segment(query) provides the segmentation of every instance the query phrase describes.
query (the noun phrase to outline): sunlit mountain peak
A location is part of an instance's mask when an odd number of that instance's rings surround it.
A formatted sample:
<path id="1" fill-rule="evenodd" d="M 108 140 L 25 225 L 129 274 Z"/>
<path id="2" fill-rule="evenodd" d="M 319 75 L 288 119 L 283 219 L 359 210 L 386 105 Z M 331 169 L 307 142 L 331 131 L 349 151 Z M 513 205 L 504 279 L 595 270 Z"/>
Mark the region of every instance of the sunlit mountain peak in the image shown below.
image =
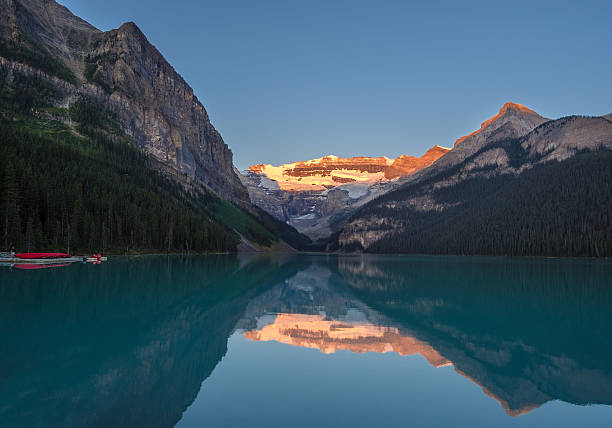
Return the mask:
<path id="1" fill-rule="evenodd" d="M 516 113 L 520 115 L 536 116 L 540 118 L 539 114 L 525 106 L 517 103 L 512 102 L 508 102 L 504 104 L 496 115 L 487 120 L 482 123 L 479 129 L 456 140 L 454 147 L 456 147 L 468 138 L 478 134 L 488 127 L 492 125 L 496 122 L 508 115 L 508 113 Z"/>
<path id="2" fill-rule="evenodd" d="M 323 191 L 349 183 L 366 184 L 388 181 L 412 174 L 430 165 L 451 149 L 436 145 L 430 149 L 421 157 L 402 155 L 394 159 L 384 156 L 374 157 L 360 156 L 345 158 L 334 155 L 328 155 L 318 158 L 305 161 L 298 161 L 277 166 L 266 164 L 256 164 L 247 169 L 252 173 L 263 175 L 267 178 L 276 182 L 281 190 L 288 191 Z"/>

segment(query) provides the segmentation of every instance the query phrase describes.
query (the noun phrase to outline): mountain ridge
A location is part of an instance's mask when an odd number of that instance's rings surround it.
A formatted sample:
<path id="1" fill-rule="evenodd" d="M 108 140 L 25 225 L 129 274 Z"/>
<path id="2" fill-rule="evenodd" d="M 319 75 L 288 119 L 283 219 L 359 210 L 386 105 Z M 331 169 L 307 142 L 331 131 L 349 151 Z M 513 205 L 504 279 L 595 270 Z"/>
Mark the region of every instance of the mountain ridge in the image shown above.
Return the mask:
<path id="1" fill-rule="evenodd" d="M 539 247 L 541 237 L 531 239 L 538 248 L 518 250 L 510 248 L 498 250 L 501 254 L 524 255 L 587 255 L 600 256 L 610 250 L 600 242 L 606 234 L 605 218 L 610 215 L 605 209 L 605 191 L 598 200 L 595 190 L 599 186 L 606 190 L 610 185 L 604 173 L 606 154 L 597 154 L 601 150 L 612 150 L 612 123 L 600 117 L 571 116 L 544 122 L 522 137 L 507 137 L 507 130 L 500 136 L 494 133 L 449 162 L 447 158 L 456 152 L 456 148 L 438 162 L 403 183 L 393 191 L 366 204 L 348 220 L 337 237 L 337 245 L 348 251 L 356 250 L 426 252 L 431 251 L 445 253 L 466 252 L 470 254 L 491 254 L 478 245 L 501 243 L 517 224 L 523 224 L 526 230 L 551 215 L 542 210 L 545 202 L 550 210 L 562 214 L 566 205 L 579 207 L 589 225 L 599 231 L 583 238 L 588 248 L 582 248 L 575 242 L 576 236 L 560 241 L 550 241 L 550 245 L 570 245 L 561 249 L 551 249 L 546 245 Z M 558 194 L 560 190 L 549 178 L 561 173 L 557 166 L 562 162 L 569 162 L 566 167 L 576 175 L 574 182 L 563 177 L 557 181 L 567 187 L 583 186 L 580 192 L 571 193 L 553 200 L 545 193 L 540 192 L 543 198 L 540 204 L 531 200 L 525 183 L 535 179 L 533 191 L 546 187 L 549 195 Z M 473 238 L 460 233 L 462 215 L 471 219 L 477 214 L 482 223 L 480 232 L 473 230 L 476 235 L 485 233 L 487 221 L 495 222 L 496 227 L 501 228 L 500 237 L 484 239 L 470 249 L 463 249 L 461 242 L 468 243 Z M 519 193 L 506 195 L 507 200 L 516 199 L 517 206 L 529 210 L 522 214 L 515 212 L 515 226 L 504 223 L 502 212 L 496 217 L 486 217 L 507 202 L 494 196 L 505 189 L 518 189 Z M 551 224 L 540 227 L 552 235 L 566 230 L 575 235 L 575 228 L 564 229 Z M 603 180 L 600 184 L 583 180 L 589 174 L 596 174 Z M 422 244 L 410 240 L 405 234 L 416 235 Z M 516 242 L 516 246 L 530 243 L 521 236 Z M 480 199 L 490 201 L 491 207 L 478 204 Z M 572 216 L 568 214 L 564 217 L 553 219 L 561 223 Z M 447 224 L 438 233 L 434 224 Z M 593 207 L 592 212 L 582 209 L 585 204 Z M 575 157 L 585 152 L 591 153 L 580 158 Z"/>
<path id="2" fill-rule="evenodd" d="M 325 190 L 349 182 L 373 182 L 392 179 L 411 174 L 429 165 L 452 149 L 436 145 L 427 150 L 422 156 L 401 155 L 394 159 L 383 156 L 376 157 L 366 156 L 342 157 L 334 155 L 328 155 L 305 161 L 299 161 L 283 164 L 277 167 L 270 164 L 257 164 L 249 167 L 248 171 L 258 174 L 264 174 L 270 179 L 276 181 L 281 189 L 290 191 L 309 190 Z M 299 182 L 312 177 L 316 178 L 305 185 Z M 366 175 L 350 174 L 354 171 L 368 174 Z"/>
<path id="3" fill-rule="evenodd" d="M 427 174 L 455 165 L 493 141 L 498 141 L 504 139 L 521 137 L 549 120 L 541 116 L 532 110 L 519 104 L 507 102 L 502 107 L 497 114 L 482 123 L 479 129 L 465 136 L 458 139 L 455 143 L 452 151 L 436 164 L 435 168 L 431 168 L 427 170 Z"/>

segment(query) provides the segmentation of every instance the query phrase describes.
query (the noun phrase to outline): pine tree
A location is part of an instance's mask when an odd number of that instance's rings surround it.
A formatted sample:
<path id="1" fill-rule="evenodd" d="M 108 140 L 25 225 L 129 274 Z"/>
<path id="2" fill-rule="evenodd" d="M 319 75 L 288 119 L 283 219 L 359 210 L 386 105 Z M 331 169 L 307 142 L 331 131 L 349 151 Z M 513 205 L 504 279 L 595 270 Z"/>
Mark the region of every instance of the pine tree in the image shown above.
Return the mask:
<path id="1" fill-rule="evenodd" d="M 21 225 L 19 215 L 19 189 L 12 160 L 8 161 L 4 169 L 4 179 L 2 185 L 2 196 L 1 194 L 2 207 L 0 211 L 2 215 L 2 227 L 3 245 L 5 249 L 9 250 L 13 247 L 18 248 L 21 246 Z"/>

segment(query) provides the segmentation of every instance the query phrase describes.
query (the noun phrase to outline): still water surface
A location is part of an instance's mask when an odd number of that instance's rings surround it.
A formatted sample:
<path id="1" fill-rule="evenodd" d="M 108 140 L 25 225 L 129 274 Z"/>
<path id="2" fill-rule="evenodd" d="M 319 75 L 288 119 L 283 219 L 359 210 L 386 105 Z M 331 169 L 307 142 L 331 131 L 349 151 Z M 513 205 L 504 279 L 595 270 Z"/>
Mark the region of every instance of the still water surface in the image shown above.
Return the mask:
<path id="1" fill-rule="evenodd" d="M 80 265 L 35 271 L 0 268 L 0 427 L 346 427 L 446 426 L 483 427 L 612 427 L 612 261 L 456 257 L 312 256 L 242 258 L 234 256 L 182 257 L 115 257 L 100 266 Z"/>

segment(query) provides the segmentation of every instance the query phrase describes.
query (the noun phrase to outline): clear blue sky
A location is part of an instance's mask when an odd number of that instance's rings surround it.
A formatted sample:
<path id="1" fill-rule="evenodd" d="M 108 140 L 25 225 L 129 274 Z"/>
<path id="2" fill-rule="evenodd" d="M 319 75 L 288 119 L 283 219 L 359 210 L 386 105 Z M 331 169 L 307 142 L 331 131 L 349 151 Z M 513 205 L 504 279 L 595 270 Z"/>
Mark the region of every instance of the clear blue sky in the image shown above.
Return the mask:
<path id="1" fill-rule="evenodd" d="M 208 111 L 212 121 L 234 153 L 235 164 L 242 169 L 253 163 L 279 163 L 334 154 L 342 156 L 419 154 L 434 144 L 451 146 L 455 139 L 478 128 L 481 122 L 495 114 L 507 100 L 524 104 L 550 118 L 574 114 L 599 115 L 612 113 L 612 1 L 434 1 L 341 1 L 165 0 L 60 0 L 66 7 L 104 31 L 133 20 L 191 86 Z"/>

